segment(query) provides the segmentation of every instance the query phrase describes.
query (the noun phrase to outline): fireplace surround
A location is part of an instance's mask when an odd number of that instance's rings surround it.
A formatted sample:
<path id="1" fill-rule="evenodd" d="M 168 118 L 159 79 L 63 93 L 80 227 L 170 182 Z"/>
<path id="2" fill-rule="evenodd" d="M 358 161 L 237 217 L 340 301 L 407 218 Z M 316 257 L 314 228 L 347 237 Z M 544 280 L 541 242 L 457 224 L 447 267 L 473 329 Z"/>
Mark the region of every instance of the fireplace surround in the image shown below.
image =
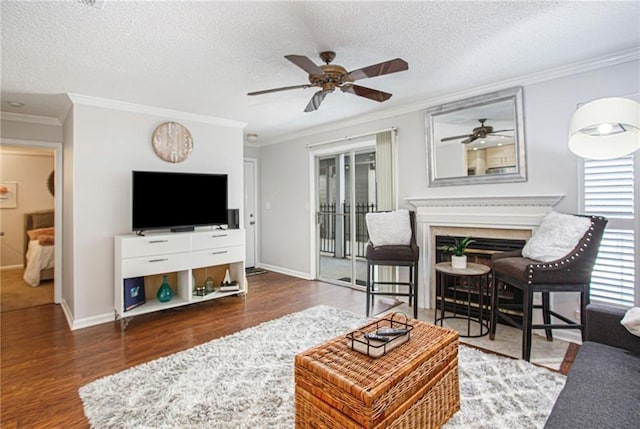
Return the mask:
<path id="1" fill-rule="evenodd" d="M 435 308 L 435 283 L 436 279 L 434 267 L 437 253 L 436 236 L 469 236 L 493 239 L 528 240 L 543 218 L 565 195 L 491 196 L 475 196 L 427 197 L 412 197 L 404 199 L 415 208 L 416 214 L 418 244 L 421 248 L 421 267 L 423 267 L 419 292 L 420 307 Z"/>

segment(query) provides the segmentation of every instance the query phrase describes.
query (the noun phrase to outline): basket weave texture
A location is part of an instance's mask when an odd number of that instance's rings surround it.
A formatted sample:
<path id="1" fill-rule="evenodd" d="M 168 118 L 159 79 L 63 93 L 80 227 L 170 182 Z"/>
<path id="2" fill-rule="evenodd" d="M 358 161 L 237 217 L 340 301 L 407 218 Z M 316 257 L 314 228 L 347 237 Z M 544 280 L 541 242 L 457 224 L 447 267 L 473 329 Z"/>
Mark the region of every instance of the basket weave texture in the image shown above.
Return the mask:
<path id="1" fill-rule="evenodd" d="M 341 336 L 296 355 L 295 365 L 296 428 L 416 428 L 439 428 L 459 409 L 458 350 L 458 332 L 416 320 L 411 320 L 414 327 L 409 341 L 379 358 L 374 358 L 350 349 L 346 336 Z M 369 324 L 359 328 L 366 332 L 376 328 Z"/>

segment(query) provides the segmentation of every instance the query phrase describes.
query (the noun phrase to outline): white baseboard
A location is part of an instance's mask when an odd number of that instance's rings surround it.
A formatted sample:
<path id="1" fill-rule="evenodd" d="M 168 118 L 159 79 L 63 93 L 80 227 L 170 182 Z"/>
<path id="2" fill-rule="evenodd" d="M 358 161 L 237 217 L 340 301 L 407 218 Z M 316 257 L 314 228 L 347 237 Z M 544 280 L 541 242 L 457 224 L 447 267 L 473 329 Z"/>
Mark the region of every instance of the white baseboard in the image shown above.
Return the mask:
<path id="1" fill-rule="evenodd" d="M 73 331 L 73 314 L 70 309 L 65 299 L 63 297 L 60 303 L 61 307 L 66 319 L 68 324 L 71 330 L 72 329 Z"/>
<path id="2" fill-rule="evenodd" d="M 0 267 L 0 271 L 10 270 L 17 269 L 23 269 L 24 266 L 20 264 L 18 265 L 12 265 L 4 266 Z"/>
<path id="3" fill-rule="evenodd" d="M 76 330 L 105 323 L 114 321 L 115 319 L 113 313 L 108 313 L 76 320 L 73 315 L 66 301 L 63 298 L 60 304 L 64 313 L 68 323 L 71 330 Z"/>
<path id="4" fill-rule="evenodd" d="M 72 330 L 80 329 L 105 323 L 112 322 L 116 319 L 115 318 L 113 312 L 99 315 L 85 318 L 76 320 L 75 319 L 73 323 Z"/>
<path id="5" fill-rule="evenodd" d="M 282 274 L 288 275 L 294 277 L 300 278 L 306 280 L 314 280 L 309 273 L 306 273 L 288 269 L 286 268 L 275 266 L 267 264 L 259 263 L 256 267 L 275 272 Z"/>

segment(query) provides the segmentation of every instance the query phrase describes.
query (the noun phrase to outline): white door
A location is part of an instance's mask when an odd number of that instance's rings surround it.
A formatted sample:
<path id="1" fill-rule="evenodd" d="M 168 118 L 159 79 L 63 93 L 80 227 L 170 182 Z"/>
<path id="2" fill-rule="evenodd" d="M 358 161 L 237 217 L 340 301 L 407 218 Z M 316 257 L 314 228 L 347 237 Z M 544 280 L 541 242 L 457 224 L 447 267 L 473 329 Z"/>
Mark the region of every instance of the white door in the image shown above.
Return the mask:
<path id="1" fill-rule="evenodd" d="M 246 257 L 245 266 L 248 268 L 255 267 L 256 261 L 256 213 L 255 215 L 256 195 L 255 187 L 256 181 L 256 162 L 253 160 L 244 160 L 244 206 L 243 221 L 246 232 Z"/>

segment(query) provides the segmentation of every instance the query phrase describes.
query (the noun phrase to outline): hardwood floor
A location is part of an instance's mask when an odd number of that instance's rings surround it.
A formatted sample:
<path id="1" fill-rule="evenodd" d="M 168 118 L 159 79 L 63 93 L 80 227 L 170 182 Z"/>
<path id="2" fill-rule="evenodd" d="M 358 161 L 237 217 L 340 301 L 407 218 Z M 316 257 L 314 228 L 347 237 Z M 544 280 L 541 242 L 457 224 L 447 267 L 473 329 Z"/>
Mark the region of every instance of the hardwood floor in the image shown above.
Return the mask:
<path id="1" fill-rule="evenodd" d="M 135 365 L 178 352 L 203 343 L 321 303 L 365 315 L 365 293 L 320 282 L 303 280 L 273 273 L 249 277 L 249 293 L 245 301 L 235 296 L 133 318 L 125 332 L 121 332 L 119 323 L 114 322 L 70 332 L 62 311 L 58 305 L 50 304 L 0 314 L 1 394 L 0 398 L 1 428 L 88 428 L 89 424 L 84 416 L 82 404 L 77 392 L 80 387 L 101 377 L 121 371 Z M 385 303 L 377 302 L 372 314 L 386 310 Z M 576 349 L 567 358 L 572 362 Z M 568 371 L 570 364 L 563 369 Z"/>
<path id="2" fill-rule="evenodd" d="M 1 428 L 89 428 L 77 391 L 80 387 L 96 379 L 153 359 L 171 354 L 293 312 L 320 304 L 324 304 L 364 314 L 364 296 L 362 292 L 323 283 L 302 280 L 274 273 L 249 277 L 249 293 L 245 301 L 237 297 L 226 298 L 134 318 L 124 333 L 120 331 L 119 323 L 108 323 L 71 332 L 59 306 L 52 304 L 1 314 Z"/>

